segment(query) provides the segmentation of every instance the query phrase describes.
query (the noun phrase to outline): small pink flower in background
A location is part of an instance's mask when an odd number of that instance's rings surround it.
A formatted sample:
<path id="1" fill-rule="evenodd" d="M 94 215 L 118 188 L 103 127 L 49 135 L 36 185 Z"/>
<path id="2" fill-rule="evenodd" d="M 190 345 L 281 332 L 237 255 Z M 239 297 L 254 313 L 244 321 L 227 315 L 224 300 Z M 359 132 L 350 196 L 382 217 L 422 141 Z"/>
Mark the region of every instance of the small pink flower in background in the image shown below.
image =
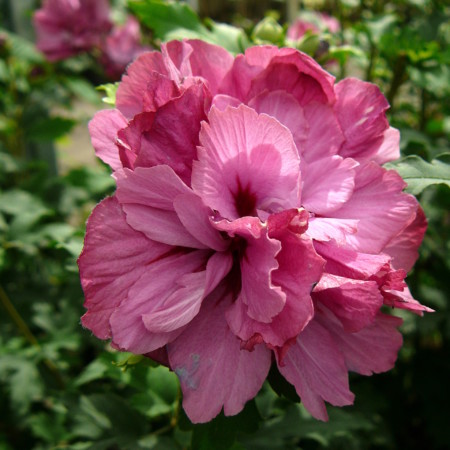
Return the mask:
<path id="1" fill-rule="evenodd" d="M 43 52 L 50 61 L 55 61 L 64 59 L 84 51 L 88 51 L 99 45 L 104 35 L 108 32 L 112 25 L 109 18 L 110 10 L 108 0 L 44 0 L 43 6 L 34 14 L 34 24 L 36 32 L 38 49 Z"/>
<path id="2" fill-rule="evenodd" d="M 124 25 L 117 25 L 113 27 L 110 33 L 102 43 L 101 49 L 102 51 L 101 62 L 108 76 L 114 79 L 119 79 L 125 70 L 128 64 L 143 52 L 151 49 L 140 44 L 141 39 L 139 22 L 133 17 L 129 16 Z"/>
<path id="3" fill-rule="evenodd" d="M 354 394 L 349 390 L 348 371 L 368 375 L 392 369 L 403 340 L 397 329 L 402 320 L 382 312 L 383 304 L 420 313 L 429 310 L 413 299 L 403 279 L 415 261 L 427 222 L 415 198 L 401 191 L 406 185 L 396 172 L 384 169 L 381 164 L 399 157 L 399 132 L 388 125 L 385 113 L 389 105 L 375 85 L 349 78 L 338 83 L 311 58 L 296 50 L 269 46 L 251 48 L 235 58 L 219 47 L 196 40 L 163 44 L 162 51 L 143 54 L 130 66 L 117 91 L 116 109 L 98 112 L 90 124 L 91 140 L 99 158 L 111 166 L 118 191 L 97 206 L 88 221 L 84 249 L 78 261 L 87 311 L 81 322 L 100 339 L 110 339 L 116 349 L 144 354 L 168 365 L 180 378 L 185 411 L 193 422 L 206 422 L 223 410 L 226 415 L 236 415 L 261 387 L 273 363 L 294 387 L 312 416 L 326 421 L 325 401 L 337 406 L 353 404 Z"/>
<path id="4" fill-rule="evenodd" d="M 308 31 L 313 34 L 318 34 L 327 31 L 333 34 L 337 33 L 340 29 L 339 21 L 335 18 L 324 13 L 318 13 L 309 11 L 305 13 L 293 22 L 289 27 L 287 31 L 287 38 L 294 41 L 301 39 Z"/>

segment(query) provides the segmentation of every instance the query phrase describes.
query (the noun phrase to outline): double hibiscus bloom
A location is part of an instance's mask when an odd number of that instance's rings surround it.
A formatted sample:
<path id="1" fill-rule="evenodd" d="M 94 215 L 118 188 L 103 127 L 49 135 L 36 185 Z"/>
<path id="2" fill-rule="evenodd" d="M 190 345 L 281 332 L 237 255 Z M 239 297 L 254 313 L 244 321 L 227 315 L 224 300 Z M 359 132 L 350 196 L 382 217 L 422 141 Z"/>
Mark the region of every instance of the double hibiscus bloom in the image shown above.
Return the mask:
<path id="1" fill-rule="evenodd" d="M 111 166 L 118 187 L 115 194 L 99 203 L 88 221 L 85 245 L 79 263 L 87 310 L 81 322 L 100 339 L 111 339 L 113 348 L 149 356 L 169 366 L 180 378 L 185 411 L 193 422 L 207 422 L 223 409 L 226 415 L 237 414 L 261 387 L 273 363 L 294 387 L 306 407 L 315 418 L 327 420 L 325 401 L 338 406 L 352 404 L 354 397 L 348 385 L 348 370 L 367 375 L 392 369 L 401 345 L 400 319 L 382 312 L 383 305 L 419 312 L 428 310 L 413 299 L 403 279 L 415 261 L 427 222 L 415 198 L 401 191 L 406 185 L 397 173 L 381 168 L 381 164 L 398 158 L 399 132 L 388 125 L 385 113 L 389 105 L 376 86 L 351 78 L 338 83 L 311 58 L 291 48 L 253 47 L 235 58 L 221 48 L 197 40 L 166 43 L 160 52 L 144 53 L 130 66 L 117 91 L 116 109 L 99 111 L 89 125 L 97 156 Z"/>

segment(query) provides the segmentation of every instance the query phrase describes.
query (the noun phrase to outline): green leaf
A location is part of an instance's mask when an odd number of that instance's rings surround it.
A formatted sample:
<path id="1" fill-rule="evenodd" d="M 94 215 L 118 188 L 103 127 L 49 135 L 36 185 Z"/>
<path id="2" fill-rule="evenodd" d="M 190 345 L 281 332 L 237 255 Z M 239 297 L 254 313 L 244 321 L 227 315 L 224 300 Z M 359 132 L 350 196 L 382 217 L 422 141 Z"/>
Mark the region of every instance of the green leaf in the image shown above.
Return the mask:
<path id="1" fill-rule="evenodd" d="M 44 61 L 43 55 L 39 52 L 33 43 L 15 34 L 6 32 L 4 29 L 0 29 L 1 32 L 6 34 L 10 44 L 11 54 L 19 60 L 26 61 L 32 63 L 43 63 Z"/>
<path id="2" fill-rule="evenodd" d="M 385 167 L 389 169 L 395 169 L 408 184 L 407 191 L 415 195 L 420 193 L 429 186 L 437 184 L 444 184 L 450 187 L 450 153 L 446 153 L 438 156 L 429 163 L 417 156 L 413 155 L 409 156 L 394 163 L 388 163 Z"/>
<path id="3" fill-rule="evenodd" d="M 258 428 L 260 417 L 253 400 L 247 404 L 242 412 L 235 416 L 227 417 L 221 412 L 218 416 L 208 423 L 195 425 L 193 430 L 192 447 L 199 450 L 211 450 L 209 449 L 222 450 L 239 449 L 242 447 L 235 441 L 239 433 L 254 433 Z"/>
<path id="4" fill-rule="evenodd" d="M 0 357 L 0 381 L 8 383 L 11 401 L 12 404 L 19 414 L 25 414 L 29 409 L 33 401 L 40 400 L 43 395 L 43 384 L 36 366 L 34 363 L 22 357 L 14 355 L 4 355 Z"/>
<path id="5" fill-rule="evenodd" d="M 108 445 L 103 448 L 109 448 L 113 443 L 119 448 L 136 448 L 136 441 L 143 435 L 147 429 L 146 421 L 144 417 L 135 410 L 131 408 L 125 400 L 115 394 L 109 393 L 107 394 L 95 394 L 88 396 L 82 396 L 80 402 L 80 409 L 76 416 L 76 420 L 78 424 L 74 430 L 75 434 L 79 436 L 104 438 L 96 443 L 102 445 L 108 441 Z"/>
<path id="6" fill-rule="evenodd" d="M 46 142 L 55 140 L 69 133 L 76 123 L 76 120 L 59 117 L 50 117 L 48 118 L 44 118 L 38 119 L 32 123 L 29 124 L 25 129 L 25 134 L 28 141 L 35 142 Z"/>
<path id="7" fill-rule="evenodd" d="M 64 81 L 69 90 L 74 94 L 79 97 L 91 103 L 98 105 L 99 103 L 99 96 L 96 89 L 87 81 L 81 78 L 75 77 L 66 77 Z"/>
<path id="8" fill-rule="evenodd" d="M 242 29 L 234 27 L 230 25 L 218 24 L 212 21 L 207 22 L 211 30 L 205 26 L 197 15 L 186 3 L 182 2 L 155 0 L 132 0 L 129 5 L 131 9 L 145 25 L 152 29 L 157 37 L 163 41 L 187 39 L 201 39 L 214 44 L 220 45 L 230 51 L 236 53 L 242 51 L 248 43 L 248 41 Z"/>
<path id="9" fill-rule="evenodd" d="M 120 83 L 116 82 L 117 83 L 110 83 L 99 85 L 96 89 L 100 91 L 104 91 L 106 95 L 102 98 L 102 101 L 107 104 L 115 106 L 116 100 L 116 93 Z"/>

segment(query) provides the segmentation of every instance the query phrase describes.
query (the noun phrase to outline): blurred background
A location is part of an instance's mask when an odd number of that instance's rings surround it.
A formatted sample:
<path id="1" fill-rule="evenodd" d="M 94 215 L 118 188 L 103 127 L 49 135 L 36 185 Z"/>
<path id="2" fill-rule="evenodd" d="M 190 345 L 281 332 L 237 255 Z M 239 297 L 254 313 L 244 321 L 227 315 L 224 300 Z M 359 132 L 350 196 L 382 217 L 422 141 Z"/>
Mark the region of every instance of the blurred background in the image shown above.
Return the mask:
<path id="1" fill-rule="evenodd" d="M 34 0 L 0 0 L 0 450 L 45 449 L 375 449 L 450 449 L 449 423 L 450 381 L 449 230 L 450 210 L 448 137 L 450 133 L 450 8 L 446 0 L 238 1 L 199 0 L 175 3 L 159 0 L 105 2 L 105 22 L 76 44 L 56 49 L 60 35 L 55 31 L 50 40 L 40 34 L 34 14 L 46 3 Z M 407 279 L 414 297 L 437 312 L 420 317 L 402 311 L 404 343 L 394 370 L 370 377 L 351 376 L 351 387 L 357 396 L 354 407 L 329 408 L 330 423 L 313 420 L 302 406 L 290 400 L 290 393 L 275 394 L 276 386 L 265 384 L 260 394 L 236 418 L 219 417 L 208 424 L 192 426 L 180 408 L 180 393 L 175 374 L 141 357 L 116 352 L 80 326 L 84 300 L 75 263 L 83 244 L 85 221 L 96 203 L 113 192 L 114 184 L 107 168 L 95 159 L 86 125 L 96 111 L 113 105 L 116 83 L 129 62 L 144 50 L 157 49 L 163 40 L 196 36 L 224 45 L 235 54 L 254 44 L 290 45 L 306 52 L 337 77 L 356 76 L 378 84 L 392 106 L 388 113 L 391 125 L 400 129 L 403 162 L 392 164 L 408 182 L 408 190 L 417 196 L 430 222 L 418 261 Z M 66 33 L 79 33 L 72 25 L 87 15 L 61 21 Z M 49 0 L 47 6 L 55 14 L 58 0 Z M 93 28 L 95 21 L 91 16 L 83 26 Z"/>

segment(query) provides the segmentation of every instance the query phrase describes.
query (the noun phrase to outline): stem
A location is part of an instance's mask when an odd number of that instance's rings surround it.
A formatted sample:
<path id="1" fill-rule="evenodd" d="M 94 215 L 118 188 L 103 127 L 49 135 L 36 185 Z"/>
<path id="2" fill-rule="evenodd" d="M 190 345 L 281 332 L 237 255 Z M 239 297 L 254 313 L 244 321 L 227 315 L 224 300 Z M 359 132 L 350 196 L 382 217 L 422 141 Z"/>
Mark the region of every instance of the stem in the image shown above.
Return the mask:
<path id="1" fill-rule="evenodd" d="M 12 320 L 28 342 L 37 349 L 41 350 L 40 344 L 16 309 L 1 285 L 0 286 L 0 298 L 1 302 L 5 308 Z M 55 364 L 50 360 L 44 357 L 43 361 L 55 378 L 60 388 L 64 388 L 65 384 L 61 374 Z"/>
<path id="2" fill-rule="evenodd" d="M 25 322 L 17 311 L 4 290 L 2 286 L 0 286 L 0 298 L 3 305 L 7 311 L 13 321 L 29 343 L 35 347 L 40 348 L 40 346 L 37 340 L 30 330 Z"/>
<path id="3" fill-rule="evenodd" d="M 407 63 L 407 58 L 405 54 L 399 54 L 395 62 L 393 70 L 393 75 L 390 87 L 387 95 L 387 99 L 391 107 L 391 114 L 394 107 L 394 103 L 395 97 L 398 91 L 398 90 L 405 80 L 406 71 Z"/>
<path id="4" fill-rule="evenodd" d="M 371 42 L 370 43 L 370 50 L 369 63 L 366 72 L 365 80 L 369 82 L 371 82 L 373 78 L 373 69 L 375 64 L 375 60 L 377 52 L 376 46 Z"/>
<path id="5" fill-rule="evenodd" d="M 426 90 L 423 87 L 421 90 L 421 105 L 419 123 L 419 127 L 420 131 L 424 131 L 425 129 L 427 118 L 427 98 L 428 98 Z"/>

